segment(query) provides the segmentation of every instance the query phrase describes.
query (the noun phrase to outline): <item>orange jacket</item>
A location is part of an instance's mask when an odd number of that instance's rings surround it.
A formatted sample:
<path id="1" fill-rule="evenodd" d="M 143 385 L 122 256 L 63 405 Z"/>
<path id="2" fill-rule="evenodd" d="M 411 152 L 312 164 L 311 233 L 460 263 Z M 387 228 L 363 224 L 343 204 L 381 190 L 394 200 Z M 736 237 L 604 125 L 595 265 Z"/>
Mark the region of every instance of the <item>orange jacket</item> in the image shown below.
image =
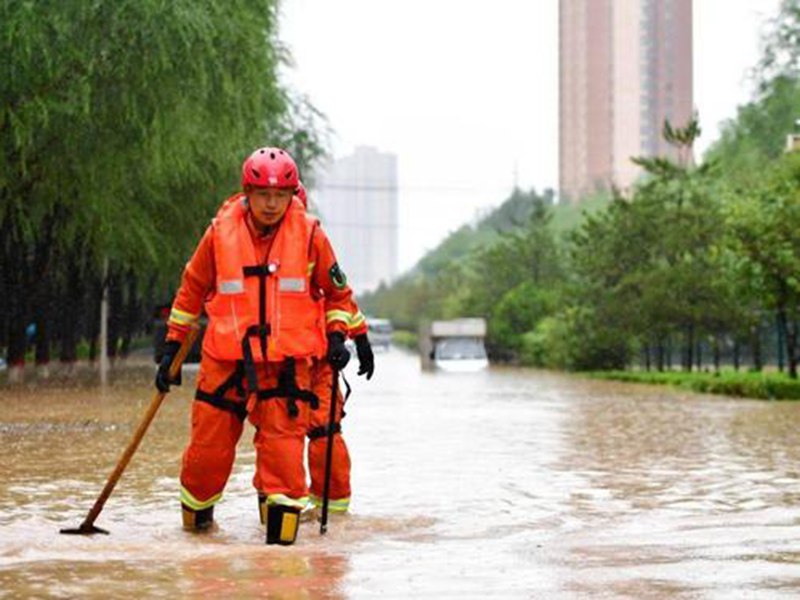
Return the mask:
<path id="1" fill-rule="evenodd" d="M 309 289 L 321 291 L 324 314 L 324 329 L 327 333 L 338 331 L 347 334 L 351 327 L 353 305 L 352 292 L 338 266 L 335 255 L 328 239 L 317 222 L 305 240 L 290 240 L 296 243 L 295 248 L 305 248 L 303 260 L 296 256 L 292 259 L 295 267 L 304 260 L 308 275 L 306 281 Z M 213 307 L 218 296 L 217 259 L 215 225 L 211 224 L 205 233 L 184 270 L 181 283 L 175 298 L 168 322 L 167 340 L 182 340 L 191 325 L 199 318 L 204 305 Z M 265 265 L 277 255 L 270 250 L 276 242 L 286 248 L 290 241 L 288 235 L 281 233 L 285 225 L 292 222 L 286 229 L 304 230 L 295 220 L 299 211 L 295 210 L 299 201 L 294 200 L 277 229 L 265 235 L 255 228 L 245 210 L 242 221 L 246 227 L 239 227 L 239 235 L 243 236 L 245 231 L 250 235 L 253 255 L 258 265 Z M 220 216 L 232 205 L 241 206 L 234 201 L 245 196 L 238 194 L 223 205 Z M 317 321 L 319 314 L 316 307 L 307 312 Z M 280 356 L 282 352 L 276 348 L 269 358 Z M 259 345 L 254 339 L 251 348 L 254 352 Z M 254 287 L 258 287 L 257 276 L 254 280 Z M 275 283 L 275 289 L 280 285 L 275 277 Z M 303 316 L 303 328 L 308 326 Z M 309 222 L 303 213 L 304 223 Z M 278 242 L 281 237 L 287 242 Z M 289 288 L 297 284 L 290 282 Z M 215 318 L 210 312 L 211 321 Z M 315 345 L 314 354 L 318 351 Z"/>
<path id="2" fill-rule="evenodd" d="M 256 259 L 256 250 L 246 222 L 248 211 L 243 198 L 227 205 L 212 222 L 216 271 L 216 292 L 204 305 L 209 318 L 203 345 L 204 351 L 217 360 L 241 360 L 243 356 L 243 340 L 247 336 L 254 362 L 268 361 L 277 362 L 289 357 L 302 358 L 323 356 L 325 351 L 324 322 L 320 320 L 311 294 L 308 250 L 317 221 L 307 217 L 298 200 L 293 200 L 282 219 L 268 253 L 266 265 Z M 253 343 L 261 325 L 265 326 L 266 360 L 259 344 Z"/>

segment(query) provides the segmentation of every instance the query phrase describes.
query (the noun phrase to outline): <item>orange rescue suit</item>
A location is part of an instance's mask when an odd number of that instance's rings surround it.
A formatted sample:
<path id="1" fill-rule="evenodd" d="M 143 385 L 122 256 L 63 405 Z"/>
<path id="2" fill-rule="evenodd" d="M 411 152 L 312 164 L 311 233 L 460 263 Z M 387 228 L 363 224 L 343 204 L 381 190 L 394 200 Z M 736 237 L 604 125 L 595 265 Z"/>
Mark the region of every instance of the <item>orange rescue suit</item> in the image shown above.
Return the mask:
<path id="1" fill-rule="evenodd" d="M 181 500 L 189 508 L 199 511 L 218 502 L 230 474 L 247 406 L 252 410 L 249 418 L 257 428 L 255 443 L 257 470 L 254 483 L 260 493 L 277 502 L 303 504 L 308 494 L 302 458 L 305 434 L 308 428 L 310 407 L 301 401 L 296 418 L 287 414 L 287 398 L 276 398 L 255 402 L 254 392 L 241 375 L 245 335 L 256 366 L 259 390 L 275 388 L 288 356 L 296 357 L 296 385 L 305 390 L 312 388 L 311 372 L 325 351 L 325 333 L 336 331 L 348 333 L 353 292 L 338 279 L 334 280 L 336 257 L 324 232 L 315 221 L 307 217 L 298 199 L 293 199 L 281 222 L 266 235 L 256 229 L 251 221 L 241 193 L 227 200 L 218 217 L 205 233 L 184 271 L 169 319 L 167 339 L 180 341 L 206 305 L 209 319 L 197 383 L 197 399 L 193 404 L 191 438 L 185 451 L 181 473 Z M 267 361 L 263 360 L 261 341 L 265 325 L 269 325 Z M 317 307 L 307 290 L 321 290 L 324 312 Z M 258 275 L 244 278 L 245 267 L 259 267 Z M 266 299 L 266 314 L 261 315 L 261 285 Z M 223 397 L 223 402 L 209 402 L 208 397 Z"/>
<path id="2" fill-rule="evenodd" d="M 226 204 L 214 222 L 214 260 L 216 267 L 216 292 L 205 306 L 209 321 L 202 349 L 216 360 L 243 360 L 243 341 L 247 338 L 254 362 L 264 362 L 262 349 L 257 341 L 259 327 L 265 327 L 264 336 L 267 342 L 267 361 L 278 362 L 287 358 L 321 358 L 326 350 L 324 317 L 312 296 L 308 251 L 317 221 L 309 217 L 296 200 L 288 209 L 274 238 L 265 264 L 260 265 L 260 274 L 255 273 L 259 268 L 255 247 L 246 222 L 247 208 L 243 199 Z M 259 315 L 259 308 L 265 309 L 265 314 Z"/>

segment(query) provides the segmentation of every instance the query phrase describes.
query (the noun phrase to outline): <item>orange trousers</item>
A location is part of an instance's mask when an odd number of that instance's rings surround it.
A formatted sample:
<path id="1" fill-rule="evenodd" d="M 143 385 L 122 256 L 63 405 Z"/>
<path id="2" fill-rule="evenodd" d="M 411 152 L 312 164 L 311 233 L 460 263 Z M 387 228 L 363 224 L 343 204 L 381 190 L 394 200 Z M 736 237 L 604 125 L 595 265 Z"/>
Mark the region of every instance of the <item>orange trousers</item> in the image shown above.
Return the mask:
<path id="1" fill-rule="evenodd" d="M 289 415 L 287 398 L 279 398 L 257 401 L 254 394 L 250 394 L 246 403 L 238 386 L 231 386 L 221 394 L 225 405 L 196 398 L 193 403 L 190 441 L 183 454 L 181 476 L 181 501 L 191 509 L 200 510 L 214 505 L 221 497 L 234 463 L 236 446 L 242 434 L 245 408 L 249 411 L 248 418 L 255 427 L 256 471 L 253 482 L 258 491 L 267 496 L 279 495 L 293 501 L 307 502 L 308 492 L 303 457 L 305 437 L 308 426 L 310 409 L 307 402 L 297 401 L 298 416 L 293 417 Z M 197 396 L 215 394 L 237 371 L 237 362 L 217 361 L 203 354 L 197 384 Z M 256 364 L 258 387 L 262 390 L 276 387 L 283 363 Z M 296 361 L 296 384 L 300 389 L 311 390 L 311 365 L 303 361 Z"/>
<path id="2" fill-rule="evenodd" d="M 327 442 L 327 430 L 330 414 L 330 406 L 333 378 L 333 372 L 327 361 L 321 361 L 315 364 L 312 374 L 312 389 L 319 399 L 320 405 L 317 410 L 312 410 L 310 414 L 308 454 L 308 463 L 311 479 L 311 492 L 314 503 L 320 505 L 323 496 Z M 345 512 L 348 508 L 351 495 L 350 479 L 351 471 L 351 461 L 348 448 L 339 430 L 334 434 L 333 441 L 332 466 L 329 501 L 329 509 L 334 512 Z M 342 423 L 344 401 L 340 385 L 337 397 L 336 424 Z"/>

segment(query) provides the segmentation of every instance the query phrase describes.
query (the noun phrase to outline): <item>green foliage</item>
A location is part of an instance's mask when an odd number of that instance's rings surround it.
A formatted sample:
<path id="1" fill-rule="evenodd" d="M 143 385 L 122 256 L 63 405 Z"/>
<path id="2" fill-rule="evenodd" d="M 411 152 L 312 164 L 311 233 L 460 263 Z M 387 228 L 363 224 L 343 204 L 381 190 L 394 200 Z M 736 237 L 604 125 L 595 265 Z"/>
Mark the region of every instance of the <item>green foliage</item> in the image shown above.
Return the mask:
<path id="1" fill-rule="evenodd" d="M 720 138 L 706 153 L 706 160 L 716 162 L 725 173 L 726 177 L 743 191 L 760 177 L 760 170 L 783 153 L 787 134 L 795 130 L 795 121 L 800 115 L 800 84 L 797 79 L 781 76 L 771 82 L 761 98 L 739 108 L 736 120 L 726 123 Z"/>
<path id="2" fill-rule="evenodd" d="M 588 376 L 600 379 L 659 385 L 668 385 L 702 393 L 716 394 L 740 397 L 773 400 L 800 400 L 800 382 L 779 373 L 750 373 L 726 371 L 719 373 L 644 372 L 640 371 L 603 371 L 586 373 Z"/>
<path id="3" fill-rule="evenodd" d="M 612 198 L 610 194 L 602 192 L 583 198 L 579 202 L 575 203 L 564 202 L 554 205 L 552 209 L 552 227 L 555 234 L 560 236 L 567 235 L 581 225 L 586 218 L 600 211 L 606 209 Z"/>
<path id="4" fill-rule="evenodd" d="M 524 333 L 521 340 L 520 361 L 524 365 L 566 370 L 573 368 L 573 358 L 572 345 L 576 332 L 570 330 L 570 321 L 567 315 L 562 314 L 543 318 L 536 325 L 535 330 Z"/>
<path id="5" fill-rule="evenodd" d="M 524 281 L 508 291 L 503 295 L 492 310 L 489 322 L 489 341 L 504 347 L 511 352 L 519 353 L 522 348 L 522 339 L 526 332 L 533 331 L 541 320 L 553 312 L 557 305 L 557 295 L 553 290 L 536 286 L 532 281 Z"/>

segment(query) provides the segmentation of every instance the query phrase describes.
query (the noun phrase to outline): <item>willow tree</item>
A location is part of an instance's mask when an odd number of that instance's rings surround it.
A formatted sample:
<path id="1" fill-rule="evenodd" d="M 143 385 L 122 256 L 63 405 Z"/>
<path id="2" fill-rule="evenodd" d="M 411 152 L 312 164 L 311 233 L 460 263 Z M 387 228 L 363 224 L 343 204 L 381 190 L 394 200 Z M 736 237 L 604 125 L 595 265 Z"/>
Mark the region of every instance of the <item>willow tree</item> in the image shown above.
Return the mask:
<path id="1" fill-rule="evenodd" d="M 0 226 L 2 233 L 0 268 L 4 290 L 9 363 L 21 363 L 25 348 L 24 327 L 47 303 L 36 298 L 66 293 L 76 275 L 98 279 L 101 263 L 107 260 L 112 270 L 165 284 L 174 281 L 193 244 L 222 198 L 234 187 L 239 163 L 250 149 L 266 143 L 291 143 L 308 148 L 310 156 L 319 150 L 315 131 L 295 132 L 288 94 L 277 81 L 276 7 L 274 1 L 210 0 L 98 0 L 94 2 L 7 2 L 0 4 L 0 94 L 4 97 L 0 113 Z"/>

